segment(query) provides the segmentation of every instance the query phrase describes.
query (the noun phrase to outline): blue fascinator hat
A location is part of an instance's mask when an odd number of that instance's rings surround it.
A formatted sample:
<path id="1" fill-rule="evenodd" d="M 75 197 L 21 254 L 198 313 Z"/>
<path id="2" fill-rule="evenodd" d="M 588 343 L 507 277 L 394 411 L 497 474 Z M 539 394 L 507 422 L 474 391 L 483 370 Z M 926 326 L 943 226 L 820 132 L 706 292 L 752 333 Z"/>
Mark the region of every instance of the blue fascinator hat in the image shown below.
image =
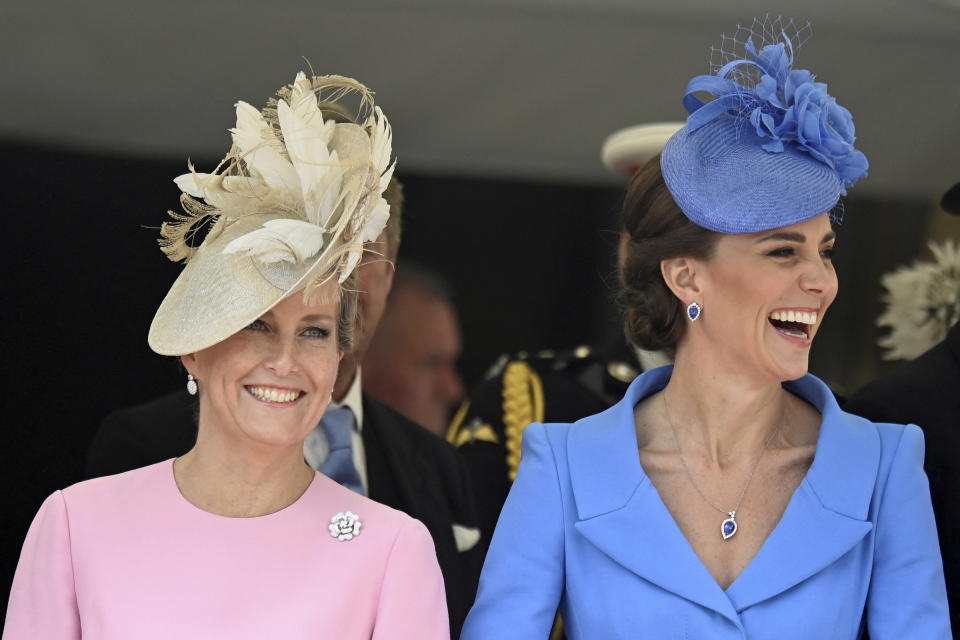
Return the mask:
<path id="1" fill-rule="evenodd" d="M 670 138 L 661 154 L 661 168 L 666 185 L 681 210 L 693 222 L 710 230 L 731 234 L 751 233 L 794 224 L 834 210 L 846 188 L 865 175 L 869 164 L 864 154 L 854 148 L 855 132 L 852 115 L 827 93 L 827 85 L 817 81 L 810 71 L 793 68 L 795 50 L 802 46 L 801 34 L 809 30 L 809 25 L 800 30 L 780 19 L 755 21 L 753 30 L 738 28 L 737 36 L 723 40 L 743 53 L 716 50 L 715 74 L 695 77 L 688 83 L 682 103 L 690 114 L 685 126 Z M 716 99 L 705 103 L 696 94 L 709 93 Z M 753 41 L 759 35 L 759 48 Z"/>

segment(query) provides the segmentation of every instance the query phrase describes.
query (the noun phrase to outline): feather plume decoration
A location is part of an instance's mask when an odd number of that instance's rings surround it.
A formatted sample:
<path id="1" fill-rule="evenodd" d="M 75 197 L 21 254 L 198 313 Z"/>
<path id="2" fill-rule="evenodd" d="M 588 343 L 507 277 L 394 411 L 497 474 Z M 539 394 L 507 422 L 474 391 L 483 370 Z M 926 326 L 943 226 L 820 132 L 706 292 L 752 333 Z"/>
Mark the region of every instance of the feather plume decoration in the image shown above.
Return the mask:
<path id="1" fill-rule="evenodd" d="M 263 263 L 290 262 L 304 265 L 324 255 L 324 273 L 335 273 L 342 284 L 359 261 L 365 243 L 377 238 L 387 223 L 390 208 L 382 196 L 396 167 L 392 157 L 392 131 L 384 113 L 373 104 L 372 92 L 355 80 L 339 76 L 308 77 L 301 71 L 290 85 L 282 88 L 262 112 L 242 100 L 236 103 L 236 124 L 230 131 L 234 146 L 213 173 L 200 173 L 188 164 L 189 172 L 174 179 L 182 194 L 183 214 L 171 212 L 172 220 L 161 227 L 161 247 L 171 260 L 189 260 L 198 249 L 192 241 L 208 222 L 216 220 L 204 243 L 244 216 L 261 212 L 280 216 L 229 242 L 223 252 L 253 258 Z M 325 120 L 319 105 L 334 103 L 352 94 L 360 101 L 356 123 Z"/>
<path id="2" fill-rule="evenodd" d="M 911 267 L 903 266 L 883 276 L 881 281 L 887 292 L 884 297 L 887 307 L 877 320 L 877 325 L 891 327 L 891 332 L 877 343 L 888 350 L 883 357 L 888 360 L 912 359 L 922 354 L 945 338 L 950 328 L 960 320 L 960 246 L 949 240 L 942 244 L 931 243 L 929 247 L 934 257 L 934 262 L 915 262 Z"/>
<path id="3" fill-rule="evenodd" d="M 226 254 L 237 254 L 256 257 L 261 263 L 268 264 L 279 262 L 302 263 L 318 253 L 323 244 L 323 232 L 321 228 L 309 222 L 284 218 L 279 218 L 265 222 L 262 227 L 233 240 L 222 251 Z"/>
<path id="4" fill-rule="evenodd" d="M 161 237 L 158 241 L 161 251 L 173 262 L 188 261 L 198 250 L 190 243 L 208 221 L 216 219 L 218 213 L 215 207 L 206 205 L 183 192 L 180 199 L 184 214 L 170 210 L 167 214 L 174 220 L 165 222 L 161 226 Z"/>
<path id="5" fill-rule="evenodd" d="M 304 204 L 307 220 L 325 228 L 339 199 L 343 175 L 345 167 L 339 163 L 337 151 L 327 148 L 333 137 L 335 122 L 324 123 L 315 101 L 311 101 L 315 112 L 309 121 L 304 119 L 283 101 L 278 104 L 278 115 L 287 151 L 298 178 L 298 184 Z"/>

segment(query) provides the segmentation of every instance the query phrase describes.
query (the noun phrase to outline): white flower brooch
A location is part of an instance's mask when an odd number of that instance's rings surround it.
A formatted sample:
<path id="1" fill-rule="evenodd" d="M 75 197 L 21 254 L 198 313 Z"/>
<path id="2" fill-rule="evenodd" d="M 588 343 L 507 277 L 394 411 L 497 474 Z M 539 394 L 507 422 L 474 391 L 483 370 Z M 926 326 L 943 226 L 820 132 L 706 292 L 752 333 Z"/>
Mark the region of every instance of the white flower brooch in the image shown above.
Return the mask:
<path id="1" fill-rule="evenodd" d="M 360 534 L 361 526 L 361 522 L 358 516 L 350 511 L 339 512 L 331 518 L 329 529 L 331 536 L 341 541 L 349 541 Z"/>

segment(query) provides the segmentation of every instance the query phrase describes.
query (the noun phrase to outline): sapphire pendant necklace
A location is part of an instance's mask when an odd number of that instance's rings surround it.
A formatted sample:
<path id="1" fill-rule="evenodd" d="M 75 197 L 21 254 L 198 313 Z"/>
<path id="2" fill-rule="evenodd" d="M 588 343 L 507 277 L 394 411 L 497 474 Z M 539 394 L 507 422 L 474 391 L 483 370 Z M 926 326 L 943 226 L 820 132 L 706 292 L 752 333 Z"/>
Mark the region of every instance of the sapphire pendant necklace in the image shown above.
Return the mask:
<path id="1" fill-rule="evenodd" d="M 723 540 L 729 540 L 738 532 L 738 524 L 736 520 L 736 512 L 739 508 L 755 473 L 770 441 L 779 429 L 786 409 L 785 403 L 779 420 L 775 428 L 770 433 L 765 440 L 760 453 L 740 494 L 733 510 L 728 511 L 719 507 L 705 495 L 695 481 L 683 455 L 679 440 L 672 422 L 666 396 L 666 387 L 662 392 L 662 396 L 667 422 L 677 446 L 677 451 L 686 474 L 692 486 L 706 503 L 714 509 L 727 516 L 720 525 L 720 532 Z"/>

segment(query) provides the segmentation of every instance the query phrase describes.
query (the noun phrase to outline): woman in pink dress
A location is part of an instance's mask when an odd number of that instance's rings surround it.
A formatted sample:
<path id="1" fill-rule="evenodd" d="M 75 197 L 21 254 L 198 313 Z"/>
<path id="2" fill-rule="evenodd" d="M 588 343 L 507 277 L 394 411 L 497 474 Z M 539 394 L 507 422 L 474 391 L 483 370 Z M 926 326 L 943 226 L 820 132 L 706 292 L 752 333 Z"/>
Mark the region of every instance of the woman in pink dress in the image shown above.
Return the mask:
<path id="1" fill-rule="evenodd" d="M 357 299 L 353 273 L 366 241 L 377 238 L 390 213 L 381 195 L 392 175 L 390 127 L 366 87 L 346 77 L 299 75 L 262 111 L 238 102 L 232 150 L 212 174 L 191 172 L 177 178 L 185 213 L 163 226 L 161 246 L 170 259 L 188 262 L 157 311 L 148 339 L 156 353 L 179 356 L 188 374 L 187 390 L 200 395 L 197 445 L 183 457 L 114 476 L 87 481 L 52 494 L 41 507 L 27 535 L 11 593 L 3 639 L 337 638 L 444 639 L 449 636 L 443 584 L 431 538 L 422 523 L 347 489 L 311 469 L 303 460 L 303 441 L 325 414 L 341 355 L 350 348 Z M 328 105 L 346 96 L 361 103 L 354 123 L 331 118 Z M 208 222 L 211 228 L 198 248 L 187 241 Z M 338 456 L 336 438 L 330 435 L 331 460 Z"/>

